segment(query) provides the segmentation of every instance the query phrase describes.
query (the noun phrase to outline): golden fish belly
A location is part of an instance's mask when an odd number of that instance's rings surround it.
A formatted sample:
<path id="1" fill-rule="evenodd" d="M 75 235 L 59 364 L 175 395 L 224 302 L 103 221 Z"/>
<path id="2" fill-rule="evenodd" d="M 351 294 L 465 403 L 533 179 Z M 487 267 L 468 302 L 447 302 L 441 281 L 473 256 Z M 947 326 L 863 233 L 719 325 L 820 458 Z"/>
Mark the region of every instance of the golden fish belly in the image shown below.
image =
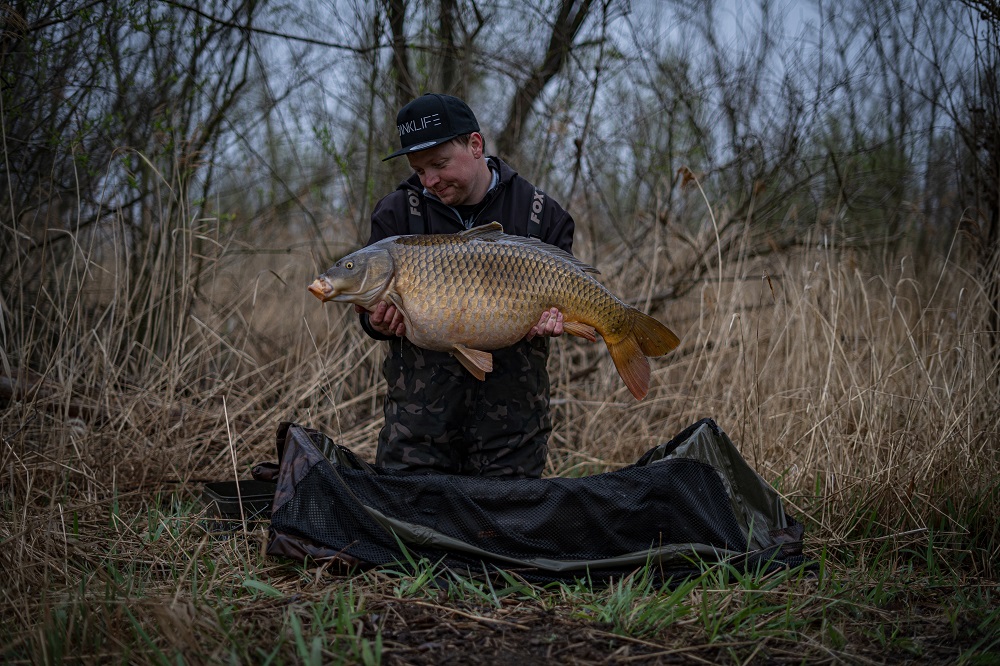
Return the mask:
<path id="1" fill-rule="evenodd" d="M 559 307 L 567 321 L 579 321 L 593 326 L 604 334 L 613 333 L 620 320 L 624 320 L 624 306 L 598 283 L 558 258 L 512 243 L 495 242 L 433 245 L 399 248 L 393 292 L 407 318 L 407 337 L 418 346 L 439 350 L 451 350 L 456 344 L 487 351 L 508 346 L 523 338 L 545 309 Z"/>

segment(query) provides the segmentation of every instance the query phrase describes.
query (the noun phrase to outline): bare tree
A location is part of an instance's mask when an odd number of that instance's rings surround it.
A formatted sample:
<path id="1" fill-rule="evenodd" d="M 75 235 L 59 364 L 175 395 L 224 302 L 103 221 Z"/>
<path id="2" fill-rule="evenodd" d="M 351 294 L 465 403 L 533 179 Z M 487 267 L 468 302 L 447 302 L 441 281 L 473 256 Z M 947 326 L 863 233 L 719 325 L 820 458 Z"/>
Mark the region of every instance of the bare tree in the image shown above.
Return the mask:
<path id="1" fill-rule="evenodd" d="M 407 0 L 383 0 L 391 35 L 392 54 L 391 69 L 396 85 L 395 103 L 398 108 L 418 95 L 418 88 L 411 72 L 405 22 L 407 14 Z"/>
<path id="2" fill-rule="evenodd" d="M 101 238 L 111 221 L 125 237 L 115 246 L 137 294 L 153 294 L 157 281 L 170 278 L 146 271 L 148 258 L 174 255 L 178 261 L 161 265 L 198 274 L 199 252 L 189 261 L 191 235 L 171 231 L 201 216 L 190 207 L 213 187 L 213 162 L 222 134 L 239 125 L 234 110 L 250 86 L 252 65 L 251 33 L 231 26 L 251 24 L 260 4 L 252 0 L 230 7 L 206 3 L 183 7 L 127 1 L 99 3 L 55 1 L 14 5 L 5 16 L 5 28 L 15 16 L 20 30 L 4 30 L 0 48 L 0 68 L 3 72 L 2 109 L 6 159 L 1 164 L 0 208 L 6 213 L 0 229 L 0 284 L 5 302 L 25 316 L 44 316 L 37 294 L 62 292 L 48 267 L 65 265 L 86 237 Z M 135 298 L 135 337 L 144 344 L 168 346 L 176 330 L 160 329 L 147 302 Z M 189 306 L 198 287 L 196 278 L 179 297 Z"/>
<path id="3" fill-rule="evenodd" d="M 962 0 L 979 21 L 973 36 L 974 56 L 971 80 L 966 82 L 966 104 L 962 114 L 955 120 L 966 152 L 964 178 L 975 204 L 969 226 L 977 242 L 980 268 L 993 305 L 991 316 L 994 348 L 1000 355 L 1000 82 L 1000 3 L 995 0 Z"/>
<path id="4" fill-rule="evenodd" d="M 547 46 L 540 61 L 532 65 L 524 79 L 519 82 L 508 107 L 507 117 L 502 130 L 497 138 L 497 147 L 500 154 L 512 154 L 519 144 L 524 129 L 533 112 L 534 104 L 548 83 L 563 70 L 574 48 L 574 43 L 594 4 L 593 0 L 560 0 L 555 15 L 552 19 Z"/>

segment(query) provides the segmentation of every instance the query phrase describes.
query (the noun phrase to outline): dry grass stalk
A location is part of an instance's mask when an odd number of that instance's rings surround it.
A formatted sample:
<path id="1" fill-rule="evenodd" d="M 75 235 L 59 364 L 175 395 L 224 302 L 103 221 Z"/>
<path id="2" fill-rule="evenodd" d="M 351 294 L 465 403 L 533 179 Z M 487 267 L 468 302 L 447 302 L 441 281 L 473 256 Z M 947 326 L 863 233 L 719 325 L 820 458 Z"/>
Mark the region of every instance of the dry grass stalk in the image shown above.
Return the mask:
<path id="1" fill-rule="evenodd" d="M 47 631 L 104 639 L 88 643 L 83 661 L 126 653 L 115 637 L 198 659 L 205 644 L 222 651 L 235 613 L 250 645 L 254 631 L 292 632 L 304 610 L 286 611 L 286 598 L 318 599 L 328 587 L 321 570 L 312 583 L 262 555 L 263 532 L 258 528 L 221 543 L 199 531 L 196 500 L 202 481 L 245 476 L 252 463 L 273 459 L 273 432 L 281 420 L 293 420 L 319 429 L 371 460 L 379 424 L 382 347 L 362 335 L 349 308 L 318 305 L 304 287 L 320 266 L 307 254 L 229 257 L 221 241 L 198 249 L 204 260 L 192 263 L 194 226 L 129 250 L 124 231 L 104 243 L 77 237 L 72 256 L 49 266 L 43 283 L 22 286 L 20 302 L 4 303 L 3 398 L 0 427 L 4 498 L 0 529 L 4 625 L 25 628 L 0 640 L 10 654 L 35 654 L 48 661 L 63 657 Z M 724 279 L 707 281 L 691 296 L 675 301 L 651 298 L 667 289 L 681 250 L 659 243 L 642 249 L 601 248 L 603 280 L 617 293 L 645 304 L 682 336 L 682 347 L 655 364 L 650 395 L 637 404 L 620 381 L 603 346 L 567 337 L 553 342 L 554 427 L 548 474 L 584 474 L 622 466 L 700 417 L 714 417 L 760 473 L 781 489 L 815 546 L 867 558 L 889 540 L 895 551 L 926 546 L 930 527 L 952 540 L 940 547 L 967 549 L 967 575 L 996 577 L 995 565 L 998 545 L 998 366 L 1000 351 L 991 346 L 984 286 L 963 269 L 959 248 L 946 257 L 914 257 L 906 246 L 884 248 L 880 255 L 823 243 L 819 235 L 797 250 L 762 260 L 743 253 L 719 268 Z M 376 577 L 366 588 L 356 624 L 339 629 L 359 656 L 372 634 L 371 617 L 393 615 L 402 623 L 383 631 L 387 653 L 416 657 L 410 643 L 428 617 L 458 633 L 517 627 L 537 620 L 537 603 L 526 600 L 487 618 L 474 608 L 397 603 L 387 581 Z M 640 656 L 675 654 L 680 645 L 619 638 Z M 572 609 L 555 614 L 583 642 L 603 639 L 599 629 L 581 628 Z M 720 588 L 713 603 L 722 614 L 739 604 L 732 589 Z M 793 638 L 771 641 L 771 654 L 795 653 Z M 791 584 L 777 594 L 785 601 L 810 592 Z M 706 640 L 700 623 L 684 630 L 684 640 Z M 717 654 L 720 646 L 697 648 L 705 659 Z M 145 601 L 106 603 L 105 598 Z"/>

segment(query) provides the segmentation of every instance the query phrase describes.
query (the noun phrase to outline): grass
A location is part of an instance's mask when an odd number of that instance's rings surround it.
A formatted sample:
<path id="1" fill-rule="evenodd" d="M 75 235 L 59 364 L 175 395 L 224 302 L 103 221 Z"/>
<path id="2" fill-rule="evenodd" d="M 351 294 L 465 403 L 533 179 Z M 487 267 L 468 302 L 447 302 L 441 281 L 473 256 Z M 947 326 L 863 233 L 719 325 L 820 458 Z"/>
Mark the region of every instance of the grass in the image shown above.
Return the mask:
<path id="1" fill-rule="evenodd" d="M 399 569 L 346 573 L 269 560 L 262 554 L 262 524 L 233 532 L 229 539 L 212 538 L 199 527 L 205 521 L 180 501 L 166 511 L 136 496 L 118 504 L 118 518 L 79 525 L 89 537 L 85 543 L 66 537 L 67 554 L 49 563 L 63 569 L 46 573 L 49 587 L 14 604 L 8 587 L 2 638 L 6 662 L 110 661 L 168 663 L 183 661 L 278 663 L 428 663 L 468 651 L 470 659 L 512 651 L 540 658 L 550 649 L 564 651 L 565 660 L 585 662 L 626 648 L 630 660 L 651 663 L 667 654 L 686 655 L 720 663 L 878 660 L 984 664 L 1000 647 L 997 582 L 955 570 L 927 536 L 918 550 L 864 544 L 865 565 L 836 558 L 828 547 L 814 553 L 820 568 L 818 576 L 796 568 L 761 577 L 719 567 L 706 567 L 702 574 L 674 586 L 656 586 L 647 568 L 600 588 L 583 579 L 571 584 L 532 585 L 505 571 L 474 579 L 456 575 L 427 560 L 403 562 Z"/>
<path id="2" fill-rule="evenodd" d="M 360 334 L 349 308 L 321 306 L 303 289 L 321 263 L 307 253 L 249 255 L 232 240 L 201 241 L 212 221 L 183 225 L 138 245 L 121 219 L 97 236 L 78 235 L 72 244 L 24 257 L 20 282 L 3 285 L 0 372 L 9 387 L 0 405 L 0 656 L 6 663 L 442 663 L 446 662 L 657 663 L 992 663 L 1000 658 L 1000 527 L 1000 366 L 985 286 L 993 276 L 968 270 L 960 242 L 943 254 L 913 256 L 915 246 L 879 246 L 866 251 L 803 239 L 803 247 L 764 259 L 741 252 L 714 269 L 728 279 L 708 281 L 690 298 L 654 301 L 687 249 L 601 247 L 603 280 L 617 293 L 643 304 L 680 334 L 683 345 L 669 357 L 655 361 L 650 395 L 636 404 L 615 373 L 604 347 L 566 338 L 553 343 L 554 428 L 547 474 L 577 476 L 621 467 L 702 416 L 715 417 L 759 473 L 783 492 L 788 510 L 806 526 L 807 552 L 819 565 L 818 575 L 792 570 L 759 577 L 708 565 L 696 578 L 663 588 L 644 569 L 602 588 L 583 580 L 539 587 L 501 570 L 479 578 L 461 577 L 434 562 L 407 560 L 391 570 L 346 572 L 267 558 L 265 525 L 253 523 L 225 535 L 205 532 L 200 493 L 203 482 L 248 476 L 251 464 L 274 459 L 273 434 L 282 419 L 316 427 L 370 460 L 380 420 L 380 347 Z"/>

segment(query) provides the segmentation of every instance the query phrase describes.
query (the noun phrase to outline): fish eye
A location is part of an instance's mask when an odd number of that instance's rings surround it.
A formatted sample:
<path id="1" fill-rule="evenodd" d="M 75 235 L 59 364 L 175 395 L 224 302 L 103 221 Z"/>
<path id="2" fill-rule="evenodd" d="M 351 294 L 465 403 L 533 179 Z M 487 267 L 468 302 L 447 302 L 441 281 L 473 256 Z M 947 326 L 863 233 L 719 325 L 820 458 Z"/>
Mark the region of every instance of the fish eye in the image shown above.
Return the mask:
<path id="1" fill-rule="evenodd" d="M 344 264 L 345 268 L 349 270 L 353 269 L 354 265 L 354 261 L 349 261 Z"/>

